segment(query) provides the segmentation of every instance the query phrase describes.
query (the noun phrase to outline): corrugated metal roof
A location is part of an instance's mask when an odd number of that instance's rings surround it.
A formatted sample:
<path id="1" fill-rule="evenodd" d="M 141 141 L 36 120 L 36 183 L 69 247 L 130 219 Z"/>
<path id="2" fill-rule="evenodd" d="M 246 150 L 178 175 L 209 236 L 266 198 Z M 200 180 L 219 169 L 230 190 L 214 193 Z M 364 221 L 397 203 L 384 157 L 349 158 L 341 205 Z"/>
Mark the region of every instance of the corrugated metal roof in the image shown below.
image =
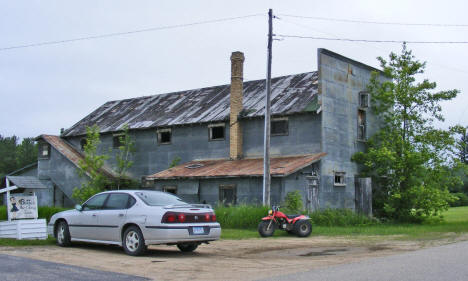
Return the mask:
<path id="1" fill-rule="evenodd" d="M 41 135 L 35 139 L 42 139 L 48 143 L 53 147 L 61 154 L 71 162 L 77 167 L 79 167 L 79 162 L 84 159 L 84 155 L 67 142 L 58 136 L 50 135 Z M 109 177 L 115 177 L 114 172 L 109 168 L 104 165 L 101 169 L 104 174 Z"/>
<path id="2" fill-rule="evenodd" d="M 248 177 L 259 177 L 263 176 L 263 158 L 257 158 L 253 159 L 229 160 L 209 160 L 193 161 L 168 169 L 146 177 L 149 180 L 168 179 L 191 178 L 205 178 Z M 272 177 L 282 177 L 287 176 L 310 165 L 326 155 L 326 153 L 320 153 L 316 154 L 312 154 L 296 156 L 275 157 L 270 159 L 270 171 Z"/>
<path id="3" fill-rule="evenodd" d="M 47 186 L 43 185 L 36 177 L 32 176 L 7 176 L 7 180 L 8 178 L 13 184 L 19 188 L 40 189 L 47 189 Z"/>
<path id="4" fill-rule="evenodd" d="M 85 135 L 87 126 L 98 125 L 101 133 L 119 131 L 127 123 L 130 129 L 137 129 L 209 122 L 228 120 L 229 112 L 230 84 L 219 86 L 136 98 L 107 102 L 63 133 L 63 136 Z M 317 103 L 318 75 L 317 71 L 299 74 L 272 78 L 271 111 L 273 115 L 288 115 L 301 112 L 313 112 Z M 243 117 L 255 117 L 264 115 L 265 80 L 244 81 Z"/>

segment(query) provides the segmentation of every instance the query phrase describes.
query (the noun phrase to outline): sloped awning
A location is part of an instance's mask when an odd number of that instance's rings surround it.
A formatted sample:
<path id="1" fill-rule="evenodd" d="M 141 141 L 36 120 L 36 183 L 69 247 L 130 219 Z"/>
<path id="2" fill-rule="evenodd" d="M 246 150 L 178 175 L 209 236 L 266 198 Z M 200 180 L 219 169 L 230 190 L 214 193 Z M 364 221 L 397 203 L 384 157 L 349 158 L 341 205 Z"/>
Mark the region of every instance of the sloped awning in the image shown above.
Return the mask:
<path id="1" fill-rule="evenodd" d="M 12 183 L 19 188 L 36 189 L 47 189 L 48 187 L 41 183 L 36 177 L 32 176 L 7 176 L 7 179 Z"/>
<path id="2" fill-rule="evenodd" d="M 193 161 L 168 169 L 146 177 L 147 180 L 168 179 L 207 178 L 245 177 L 259 177 L 263 176 L 263 158 L 255 158 L 253 159 L 229 160 L 209 160 Z M 275 157 L 270 159 L 270 171 L 272 177 L 285 177 L 306 167 L 319 160 L 327 154 L 325 153 L 320 153 L 316 154 L 311 154 L 295 156 Z"/>

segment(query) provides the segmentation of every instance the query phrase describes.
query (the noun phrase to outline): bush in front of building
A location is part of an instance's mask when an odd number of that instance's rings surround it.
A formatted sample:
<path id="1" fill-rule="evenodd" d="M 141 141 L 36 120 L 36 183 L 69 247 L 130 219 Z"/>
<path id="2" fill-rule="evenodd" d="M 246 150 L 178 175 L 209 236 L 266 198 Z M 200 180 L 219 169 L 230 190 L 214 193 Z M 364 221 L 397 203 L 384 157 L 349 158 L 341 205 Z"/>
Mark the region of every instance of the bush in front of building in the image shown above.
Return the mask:
<path id="1" fill-rule="evenodd" d="M 257 228 L 258 225 L 262 218 L 268 215 L 268 211 L 270 208 L 266 206 L 248 205 L 238 205 L 236 206 L 219 206 L 215 207 L 215 213 L 218 221 L 223 228 L 248 229 Z"/>
<path id="2" fill-rule="evenodd" d="M 56 207 L 43 206 L 39 206 L 38 209 L 38 217 L 41 219 L 45 219 L 48 221 L 50 220 L 51 216 L 58 212 L 64 211 L 68 209 L 64 208 Z M 0 206 L 0 221 L 5 221 L 8 219 L 6 206 Z"/>

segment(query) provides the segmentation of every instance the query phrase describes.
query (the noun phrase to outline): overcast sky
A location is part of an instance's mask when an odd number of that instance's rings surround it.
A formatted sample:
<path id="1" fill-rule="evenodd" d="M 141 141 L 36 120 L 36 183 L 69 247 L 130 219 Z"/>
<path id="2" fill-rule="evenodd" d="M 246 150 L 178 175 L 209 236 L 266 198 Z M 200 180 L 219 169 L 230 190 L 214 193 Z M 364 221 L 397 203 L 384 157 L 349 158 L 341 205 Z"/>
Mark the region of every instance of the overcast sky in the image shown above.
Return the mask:
<path id="1" fill-rule="evenodd" d="M 261 13 L 264 15 L 236 20 L 106 38 L 28 48 L 0 51 L 0 135 L 7 136 L 33 137 L 43 134 L 59 134 L 61 128 L 68 128 L 107 101 L 230 83 L 230 55 L 232 51 L 243 51 L 246 58 L 244 72 L 244 80 L 263 79 L 266 73 L 267 12 L 270 7 L 280 19 L 274 20 L 274 33 L 281 34 L 363 39 L 396 40 L 468 41 L 468 27 L 448 27 L 369 25 L 286 17 L 281 14 L 391 22 L 416 23 L 444 23 L 467 24 L 468 1 L 357 1 L 122 1 L 38 1 L 0 0 L 0 48 L 47 41 L 51 41 L 202 21 Z M 447 122 L 437 125 L 445 128 L 456 123 L 468 126 L 468 71 L 467 67 L 468 45 L 423 45 L 409 44 L 417 58 L 427 62 L 426 77 L 438 83 L 438 90 L 457 89 L 462 91 L 456 99 L 442 105 Z M 377 56 L 388 56 L 390 51 L 400 52 L 401 44 L 358 43 L 291 38 L 274 42 L 272 76 L 293 74 L 317 70 L 317 48 L 325 48 L 378 68 Z"/>

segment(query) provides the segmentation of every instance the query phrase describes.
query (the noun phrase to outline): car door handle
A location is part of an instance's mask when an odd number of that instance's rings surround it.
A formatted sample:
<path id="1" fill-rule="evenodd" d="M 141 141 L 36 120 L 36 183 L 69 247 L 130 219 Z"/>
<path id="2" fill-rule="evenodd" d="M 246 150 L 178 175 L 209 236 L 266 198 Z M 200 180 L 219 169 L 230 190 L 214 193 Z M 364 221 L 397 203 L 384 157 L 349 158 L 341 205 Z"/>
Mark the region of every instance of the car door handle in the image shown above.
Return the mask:
<path id="1" fill-rule="evenodd" d="M 96 214 L 92 214 L 93 218 L 94 217 L 98 216 Z"/>
<path id="2" fill-rule="evenodd" d="M 119 217 L 123 217 L 125 215 L 123 214 L 119 214 Z"/>

